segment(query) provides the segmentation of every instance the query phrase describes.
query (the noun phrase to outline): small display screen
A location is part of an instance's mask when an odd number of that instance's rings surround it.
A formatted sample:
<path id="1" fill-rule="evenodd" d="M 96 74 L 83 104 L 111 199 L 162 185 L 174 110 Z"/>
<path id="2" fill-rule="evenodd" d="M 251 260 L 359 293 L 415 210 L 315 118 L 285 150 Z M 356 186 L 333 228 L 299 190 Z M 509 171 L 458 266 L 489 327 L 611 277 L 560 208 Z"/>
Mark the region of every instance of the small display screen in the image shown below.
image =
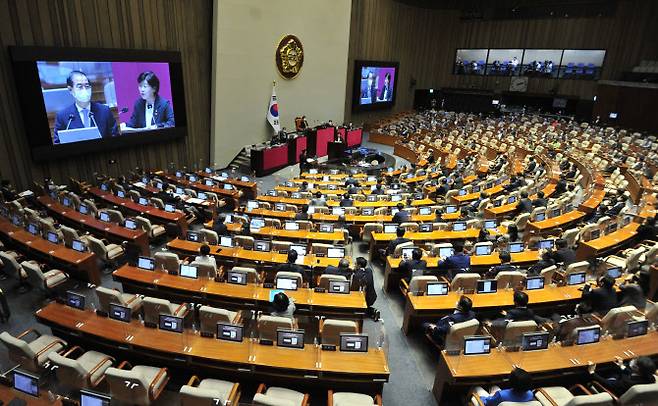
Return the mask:
<path id="1" fill-rule="evenodd" d="M 640 320 L 636 321 L 630 321 L 627 323 L 628 325 L 627 337 L 633 337 L 642 335 L 646 335 L 648 330 L 648 320 Z"/>
<path id="2" fill-rule="evenodd" d="M 232 247 L 233 245 L 233 241 L 232 237 L 225 236 L 221 236 L 220 238 L 219 245 L 225 247 Z"/>
<path id="3" fill-rule="evenodd" d="M 368 336 L 359 334 L 346 334 L 344 333 L 340 335 L 340 351 L 347 352 L 368 352 Z"/>
<path id="4" fill-rule="evenodd" d="M 58 236 L 55 232 L 49 231 L 47 233 L 47 237 L 48 241 L 52 243 L 57 244 L 59 243 L 59 239 Z"/>
<path id="5" fill-rule="evenodd" d="M 39 396 L 39 384 L 38 377 L 32 375 L 21 371 L 16 370 L 14 373 L 14 389 L 32 396 L 37 397 Z"/>
<path id="6" fill-rule="evenodd" d="M 476 336 L 478 337 L 464 337 L 464 355 L 474 355 L 489 354 L 491 345 L 491 337 Z"/>
<path id="7" fill-rule="evenodd" d="M 284 347 L 301 349 L 304 348 L 304 332 L 297 331 L 283 330 L 277 330 L 277 346 Z"/>
<path id="8" fill-rule="evenodd" d="M 182 318 L 169 315 L 165 315 L 161 314 L 159 317 L 159 328 L 163 330 L 179 333 L 183 333 L 183 320 Z"/>
<path id="9" fill-rule="evenodd" d="M 328 292 L 331 293 L 338 293 L 349 294 L 350 290 L 350 285 L 349 281 L 329 281 L 329 288 Z"/>
<path id="10" fill-rule="evenodd" d="M 447 295 L 448 293 L 448 283 L 442 282 L 431 282 L 427 284 L 427 296 L 438 296 Z"/>
<path id="11" fill-rule="evenodd" d="M 532 290 L 543 289 L 544 287 L 544 281 L 545 283 L 544 277 L 538 276 L 540 277 L 531 277 L 526 279 L 526 287 L 525 285 L 526 290 Z"/>
<path id="12" fill-rule="evenodd" d="M 189 231 L 188 230 L 187 237 L 188 241 L 197 242 L 199 242 L 199 235 L 197 232 Z"/>
<path id="13" fill-rule="evenodd" d="M 327 257 L 330 258 L 344 258 L 345 256 L 345 249 L 343 248 L 329 248 L 327 252 Z"/>
<path id="14" fill-rule="evenodd" d="M 153 271 L 155 268 L 155 261 L 153 258 L 140 256 L 137 263 L 138 268 L 146 270 Z"/>
<path id="15" fill-rule="evenodd" d="M 554 248 L 555 240 L 551 239 L 546 239 L 548 240 L 540 240 L 538 244 L 538 248 L 541 249 L 552 249 Z"/>
<path id="16" fill-rule="evenodd" d="M 254 242 L 254 247 L 255 251 L 259 251 L 264 252 L 270 251 L 271 247 L 270 241 L 266 241 L 258 240 Z"/>
<path id="17" fill-rule="evenodd" d="M 73 240 L 72 243 L 72 248 L 77 251 L 80 252 L 84 252 L 86 251 L 86 247 L 85 244 L 78 240 Z"/>
<path id="18" fill-rule="evenodd" d="M 66 294 L 66 302 L 68 306 L 72 307 L 77 309 L 84 310 L 85 306 L 85 296 L 71 291 L 67 291 Z"/>
<path id="19" fill-rule="evenodd" d="M 522 337 L 522 347 L 523 351 L 543 350 L 548 348 L 549 338 L 549 332 L 540 332 L 538 333 L 524 333 Z"/>
<path id="20" fill-rule="evenodd" d="M 244 331 L 242 326 L 228 324 L 218 323 L 217 326 L 217 338 L 221 340 L 229 341 L 234 342 L 242 342 L 243 338 L 243 331 Z"/>
<path id="21" fill-rule="evenodd" d="M 477 293 L 483 294 L 486 293 L 495 293 L 497 290 L 497 281 L 495 280 L 479 280 L 477 283 Z"/>
<path id="22" fill-rule="evenodd" d="M 575 272 L 577 273 L 573 273 L 569 274 L 567 282 L 568 285 L 574 285 L 581 284 L 585 283 L 586 279 L 586 273 L 584 272 Z"/>
<path id="23" fill-rule="evenodd" d="M 288 278 L 280 277 L 276 279 L 276 289 L 291 290 L 297 290 L 298 288 L 297 283 L 298 285 L 298 280 L 293 278 Z"/>
<path id="24" fill-rule="evenodd" d="M 110 406 L 111 398 L 105 395 L 99 394 L 84 390 L 80 390 L 81 401 L 80 406 Z"/>
<path id="25" fill-rule="evenodd" d="M 243 272 L 233 271 L 228 271 L 227 276 L 227 282 L 233 284 L 246 285 L 247 283 L 247 274 Z"/>
<path id="26" fill-rule="evenodd" d="M 185 264 L 181 264 L 180 267 L 179 272 L 180 276 L 196 279 L 198 276 L 198 268 L 195 266 Z"/>
<path id="27" fill-rule="evenodd" d="M 485 255 L 489 255 L 491 254 L 492 246 L 490 245 L 479 245 L 475 247 L 475 255 L 478 256 Z"/>
<path id="28" fill-rule="evenodd" d="M 512 253 L 518 253 L 523 251 L 524 249 L 524 243 L 520 242 L 514 242 L 509 244 L 509 252 Z"/>
<path id="29" fill-rule="evenodd" d="M 466 230 L 466 223 L 464 222 L 457 222 L 453 224 L 453 231 L 462 231 Z"/>
<path id="30" fill-rule="evenodd" d="M 131 219 L 126 219 L 124 224 L 126 228 L 133 230 L 135 230 L 137 229 L 137 225 L 135 221 Z"/>
<path id="31" fill-rule="evenodd" d="M 579 345 L 595 343 L 599 341 L 600 337 L 600 326 L 593 326 L 595 327 L 581 328 L 578 329 L 577 338 L 576 344 Z"/>
<path id="32" fill-rule="evenodd" d="M 131 322 L 131 309 L 127 307 L 115 304 L 109 304 L 109 311 L 108 316 L 113 319 L 124 322 Z"/>
<path id="33" fill-rule="evenodd" d="M 110 222 L 110 217 L 108 213 L 106 212 L 100 212 L 99 215 L 99 219 L 104 222 Z"/>

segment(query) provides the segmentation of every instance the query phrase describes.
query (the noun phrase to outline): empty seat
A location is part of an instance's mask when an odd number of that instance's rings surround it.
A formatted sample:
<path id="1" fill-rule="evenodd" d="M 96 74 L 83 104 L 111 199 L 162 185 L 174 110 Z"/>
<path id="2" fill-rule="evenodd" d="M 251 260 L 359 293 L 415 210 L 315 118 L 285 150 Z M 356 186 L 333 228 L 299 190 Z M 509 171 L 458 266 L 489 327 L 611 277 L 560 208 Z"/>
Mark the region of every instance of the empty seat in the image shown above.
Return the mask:
<path id="1" fill-rule="evenodd" d="M 217 323 L 231 324 L 235 324 L 239 322 L 241 318 L 238 312 L 228 310 L 204 305 L 199 308 L 198 313 L 199 311 L 200 328 L 201 334 L 205 336 L 214 336 L 217 330 Z"/>
<path id="2" fill-rule="evenodd" d="M 43 335 L 35 329 L 29 329 L 15 337 L 5 331 L 0 334 L 0 339 L 8 349 L 8 354 L 10 360 L 20 364 L 22 368 L 30 371 L 37 372 L 41 369 L 48 359 L 48 355 L 52 352 L 58 352 L 62 350 L 67 346 L 66 342 L 57 337 L 49 335 Z M 37 338 L 29 342 L 23 338 L 33 333 Z"/>
<path id="3" fill-rule="evenodd" d="M 626 257 L 612 256 L 608 256 L 604 261 L 615 266 L 623 267 L 621 268 L 628 272 L 635 271 L 640 265 L 640 259 L 642 255 L 645 251 L 645 247 L 640 247 L 628 251 Z"/>
<path id="4" fill-rule="evenodd" d="M 104 314 L 108 314 L 110 304 L 118 304 L 130 308 L 133 315 L 142 308 L 142 300 L 138 294 L 122 293 L 118 290 L 107 288 L 99 285 L 96 289 L 96 293 L 98 298 L 99 306 L 98 310 Z"/>
<path id="5" fill-rule="evenodd" d="M 253 399 L 253 403 L 256 405 L 277 406 L 307 406 L 309 403 L 309 395 L 289 389 L 278 387 L 272 387 L 268 388 L 263 384 L 261 384 L 258 389 Z"/>
<path id="6" fill-rule="evenodd" d="M 625 335 L 626 331 L 627 322 L 635 320 L 645 320 L 644 315 L 634 306 L 631 305 L 627 306 L 622 306 L 610 309 L 600 322 L 601 328 L 603 332 L 607 332 L 614 337 L 622 337 Z"/>
<path id="7" fill-rule="evenodd" d="M 237 266 L 232 268 L 232 271 L 245 273 L 247 277 L 247 283 L 256 283 L 260 282 L 260 278 L 255 268 Z"/>
<path id="8" fill-rule="evenodd" d="M 109 243 L 106 241 L 95 238 L 91 236 L 88 236 L 88 245 L 91 251 L 99 257 L 104 263 L 109 264 L 115 264 L 124 256 L 125 252 L 124 248 L 121 245 Z"/>
<path id="9" fill-rule="evenodd" d="M 210 278 L 214 279 L 217 275 L 217 271 L 216 266 L 211 263 L 205 262 L 201 262 L 193 261 L 190 265 L 197 268 L 197 276 L 200 278 Z"/>
<path id="10" fill-rule="evenodd" d="M 44 272 L 43 272 L 39 263 L 35 261 L 23 261 L 21 264 L 27 275 L 27 280 L 31 287 L 37 288 L 48 294 L 52 294 L 68 280 L 68 275 L 60 270 L 54 269 Z"/>
<path id="11" fill-rule="evenodd" d="M 658 383 L 654 383 L 652 384 L 635 384 L 621 396 L 620 396 L 618 404 L 622 406 L 652 405 L 658 398 Z"/>
<path id="12" fill-rule="evenodd" d="M 219 237 L 217 233 L 215 231 L 207 229 L 201 229 L 200 233 L 204 241 L 210 245 L 218 245 L 219 241 Z"/>
<path id="13" fill-rule="evenodd" d="M 269 340 L 276 341 L 277 337 L 277 329 L 281 328 L 290 330 L 295 328 L 295 324 L 291 318 L 265 315 L 260 315 L 257 322 L 257 327 L 259 335 L 259 339 L 265 339 Z"/>
<path id="14" fill-rule="evenodd" d="M 249 236 L 245 236 L 237 235 L 233 237 L 233 241 L 236 246 L 241 247 L 245 249 L 251 250 L 254 249 L 255 241 L 254 237 Z"/>
<path id="15" fill-rule="evenodd" d="M 158 270 L 162 270 L 167 272 L 178 273 L 180 264 L 182 263 L 177 254 L 170 252 L 158 252 L 154 254 L 155 262 L 155 268 Z"/>
<path id="16" fill-rule="evenodd" d="M 328 406 L 368 406 L 381 405 L 382 403 L 381 395 L 376 395 L 374 399 L 371 395 L 349 392 L 334 392 L 330 390 L 328 393 Z"/>
<path id="17" fill-rule="evenodd" d="M 347 320 L 325 319 L 321 319 L 319 329 L 322 344 L 333 345 L 340 346 L 340 333 L 347 333 L 352 334 L 359 333 L 359 329 L 358 325 L 355 321 Z"/>
<path id="18" fill-rule="evenodd" d="M 238 405 L 240 396 L 240 387 L 238 383 L 215 379 L 203 379 L 201 382 L 197 376 L 193 376 L 186 385 L 183 385 L 180 390 L 181 406 L 217 406 Z"/>
<path id="19" fill-rule="evenodd" d="M 331 281 L 347 281 L 346 277 L 341 275 L 327 274 L 323 274 L 322 276 L 321 274 L 318 283 L 318 287 L 328 290 L 329 289 L 329 285 Z"/>
<path id="20" fill-rule="evenodd" d="M 169 380 L 167 368 L 159 368 L 147 366 L 136 366 L 129 369 L 123 369 L 131 365 L 124 361 L 117 368 L 111 367 L 106 370 L 106 376 L 110 392 L 112 399 L 135 405 L 149 405 L 158 398 Z"/>
<path id="21" fill-rule="evenodd" d="M 280 271 L 276 273 L 275 278 L 275 285 L 277 279 L 282 278 L 296 279 L 297 281 L 297 288 L 301 288 L 303 285 L 303 276 L 301 273 L 295 272 L 284 271 Z"/>
<path id="22" fill-rule="evenodd" d="M 71 357 L 76 351 L 81 352 L 81 348 L 76 346 L 65 354 L 61 355 L 55 352 L 51 352 L 48 357 L 51 362 L 58 367 L 56 370 L 57 380 L 67 386 L 76 389 L 96 387 L 103 379 L 105 375 L 105 371 L 114 364 L 115 360 L 114 358 L 105 354 L 94 351 L 90 351 L 84 352 L 76 358 Z"/>
<path id="23" fill-rule="evenodd" d="M 528 321 L 512 321 L 508 322 L 505 328 L 502 339 L 502 343 L 504 347 L 511 348 L 515 348 L 521 346 L 521 338 L 524 333 L 533 332 L 537 331 L 538 327 L 535 321 L 530 320 Z"/>
<path id="24" fill-rule="evenodd" d="M 451 290 L 454 291 L 458 290 L 471 291 L 475 291 L 477 285 L 477 281 L 481 278 L 479 273 L 458 273 L 453 277 L 451 284 Z"/>
<path id="25" fill-rule="evenodd" d="M 497 284 L 497 288 L 500 289 L 515 288 L 525 279 L 525 275 L 519 271 L 500 271 L 496 276 Z"/>
<path id="26" fill-rule="evenodd" d="M 426 293 L 427 289 L 427 284 L 433 282 L 438 282 L 438 277 L 431 275 L 427 275 L 423 276 L 413 276 L 409 283 L 409 290 L 412 294 L 417 295 L 421 293 Z"/>
<path id="27" fill-rule="evenodd" d="M 106 209 L 108 210 L 105 210 L 109 216 L 111 222 L 116 223 L 123 224 L 125 219 L 123 215 L 120 211 L 111 209 Z"/>
<path id="28" fill-rule="evenodd" d="M 159 324 L 159 315 L 169 315 L 183 318 L 188 314 L 187 303 L 175 304 L 170 302 L 169 300 L 151 297 L 144 297 L 142 301 L 144 317 L 144 325 L 150 327 L 155 327 Z"/>
<path id="29" fill-rule="evenodd" d="M 535 394 L 535 398 L 540 401 L 543 406 L 586 406 L 611 406 L 614 404 L 613 399 L 608 393 L 601 393 L 593 395 L 586 394 L 582 395 L 574 395 L 567 389 L 563 387 L 544 387 L 537 390 Z"/>
<path id="30" fill-rule="evenodd" d="M 145 231 L 150 238 L 157 238 L 165 234 L 166 230 L 163 226 L 159 225 L 152 225 L 150 221 L 146 218 L 140 216 L 136 216 L 135 220 L 140 227 Z"/>

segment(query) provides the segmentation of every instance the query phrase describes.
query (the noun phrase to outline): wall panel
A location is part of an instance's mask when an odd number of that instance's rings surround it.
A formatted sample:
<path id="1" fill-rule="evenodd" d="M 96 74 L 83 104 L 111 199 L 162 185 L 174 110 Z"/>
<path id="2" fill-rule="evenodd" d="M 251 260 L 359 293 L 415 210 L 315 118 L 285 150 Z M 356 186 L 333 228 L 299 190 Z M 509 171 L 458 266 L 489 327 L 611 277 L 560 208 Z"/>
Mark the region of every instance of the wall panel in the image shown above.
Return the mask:
<path id="1" fill-rule="evenodd" d="M 0 92 L 3 96 L 0 100 L 0 134 L 2 141 L 0 148 L 0 178 L 11 180 L 19 189 L 30 187 L 31 181 L 48 176 L 59 182 L 66 182 L 69 178 L 90 179 L 95 171 L 113 175 L 124 173 L 138 166 L 146 168 L 162 168 L 172 161 L 179 166 L 207 164 L 209 160 L 212 1 L 202 0 L 0 0 Z M 109 151 L 40 164 L 32 162 L 24 128 L 7 47 L 11 45 L 141 49 L 181 51 L 186 101 L 188 134 L 186 138 L 163 144 L 153 144 L 134 148 Z M 114 158 L 118 164 L 110 165 L 108 161 Z"/>

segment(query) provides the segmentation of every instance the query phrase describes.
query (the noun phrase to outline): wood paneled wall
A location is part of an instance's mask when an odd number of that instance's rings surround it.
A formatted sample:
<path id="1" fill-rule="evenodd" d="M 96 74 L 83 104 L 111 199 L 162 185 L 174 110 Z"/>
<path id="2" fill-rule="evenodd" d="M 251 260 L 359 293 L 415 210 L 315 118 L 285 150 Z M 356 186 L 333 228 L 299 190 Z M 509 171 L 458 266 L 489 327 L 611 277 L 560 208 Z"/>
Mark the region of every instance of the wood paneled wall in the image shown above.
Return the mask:
<path id="1" fill-rule="evenodd" d="M 212 4 L 209 0 L 0 0 L 0 118 L 0 177 L 11 180 L 19 189 L 30 187 L 31 181 L 51 177 L 57 182 L 66 182 L 69 178 L 90 179 L 95 172 L 112 174 L 124 173 L 138 166 L 145 168 L 163 168 L 172 162 L 180 166 L 206 165 L 209 160 Z M 180 51 L 185 82 L 188 136 L 183 139 L 163 144 L 154 144 L 81 156 L 42 164 L 34 163 L 31 159 L 17 95 L 21 85 L 14 83 L 10 59 L 7 47 L 12 45 L 39 46 L 117 48 Z M 109 160 L 116 160 L 116 164 L 109 164 Z"/>
<path id="2" fill-rule="evenodd" d="M 616 80 L 623 70 L 629 70 L 643 59 L 658 59 L 658 2 L 641 0 L 620 0 L 614 17 L 533 19 L 529 20 L 460 20 L 458 10 L 430 10 L 408 6 L 392 0 L 353 0 L 345 116 L 354 122 L 369 121 L 400 111 L 412 109 L 414 88 L 451 87 L 505 90 L 509 89 L 509 78 L 460 76 L 451 74 L 456 48 L 594 48 L 607 50 L 602 79 Z M 396 106 L 391 110 L 375 113 L 351 114 L 354 59 L 400 61 Z M 596 81 L 529 78 L 528 93 L 552 93 L 589 98 L 595 95 Z M 412 78 L 416 80 L 415 87 L 410 86 Z"/>

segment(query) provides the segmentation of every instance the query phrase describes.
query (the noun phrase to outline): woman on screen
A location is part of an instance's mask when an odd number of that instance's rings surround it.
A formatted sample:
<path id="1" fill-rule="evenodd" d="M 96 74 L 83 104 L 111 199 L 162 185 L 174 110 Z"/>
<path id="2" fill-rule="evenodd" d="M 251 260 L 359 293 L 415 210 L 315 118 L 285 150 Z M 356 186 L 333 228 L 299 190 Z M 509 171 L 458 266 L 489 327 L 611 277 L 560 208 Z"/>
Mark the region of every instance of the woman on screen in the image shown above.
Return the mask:
<path id="1" fill-rule="evenodd" d="M 132 128 L 151 128 L 175 127 L 175 123 L 173 110 L 171 102 L 159 96 L 160 82 L 158 77 L 151 71 L 144 71 L 139 75 L 137 79 L 140 98 L 135 101 L 132 115 L 126 126 Z"/>

